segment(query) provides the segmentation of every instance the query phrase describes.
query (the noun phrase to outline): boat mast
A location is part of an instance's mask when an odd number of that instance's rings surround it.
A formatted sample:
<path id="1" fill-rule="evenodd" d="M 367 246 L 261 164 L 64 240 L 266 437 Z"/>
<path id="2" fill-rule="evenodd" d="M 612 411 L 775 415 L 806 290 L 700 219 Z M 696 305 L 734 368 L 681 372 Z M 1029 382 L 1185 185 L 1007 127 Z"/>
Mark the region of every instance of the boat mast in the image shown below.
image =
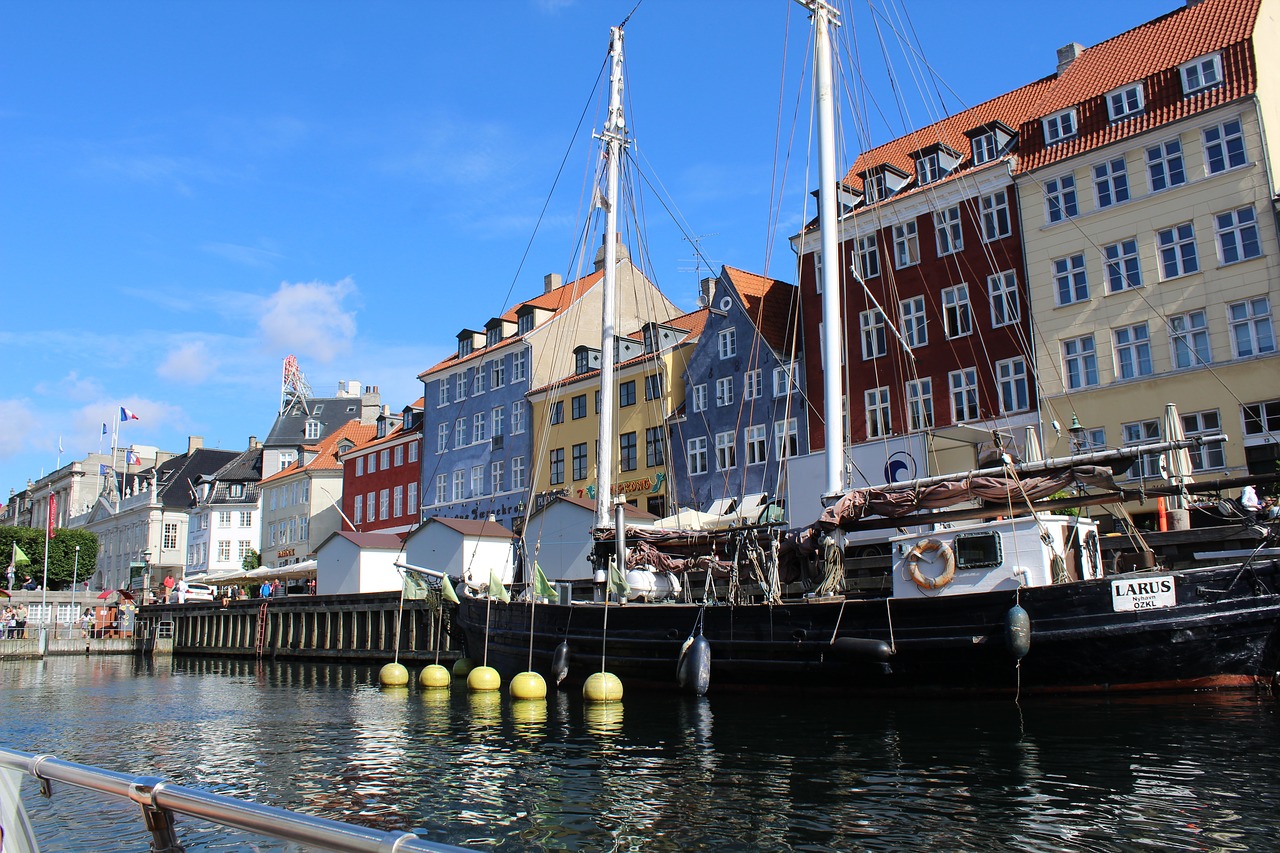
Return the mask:
<path id="1" fill-rule="evenodd" d="M 623 81 L 622 68 L 622 50 L 623 30 L 614 26 L 611 30 L 610 57 L 610 96 L 608 112 L 602 135 L 606 169 L 606 196 L 604 200 L 606 223 L 602 293 L 602 314 L 599 435 L 597 463 L 596 528 L 607 528 L 610 524 L 610 504 L 612 496 L 612 450 L 614 390 L 615 310 L 614 298 L 617 255 L 617 198 L 620 161 L 625 142 L 625 121 L 622 108 Z"/>
<path id="2" fill-rule="evenodd" d="M 825 0 L 797 0 L 810 10 L 813 23 L 814 63 L 819 139 L 819 222 L 823 332 L 821 343 L 823 374 L 826 465 L 825 495 L 836 495 L 844 490 L 843 474 L 844 460 L 841 352 L 844 329 L 840 305 L 840 292 L 835 131 L 832 73 L 832 46 L 831 28 L 838 25 L 838 12 Z"/>

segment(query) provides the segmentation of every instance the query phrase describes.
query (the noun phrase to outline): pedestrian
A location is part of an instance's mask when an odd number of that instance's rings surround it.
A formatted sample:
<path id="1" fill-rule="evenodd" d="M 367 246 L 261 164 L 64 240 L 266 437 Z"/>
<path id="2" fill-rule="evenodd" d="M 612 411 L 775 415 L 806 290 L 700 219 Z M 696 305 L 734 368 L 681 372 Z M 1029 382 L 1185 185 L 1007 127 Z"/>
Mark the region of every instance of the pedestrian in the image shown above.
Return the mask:
<path id="1" fill-rule="evenodd" d="M 270 581 L 264 580 L 259 590 L 260 597 L 265 599 L 271 597 L 272 591 L 272 587 Z"/>
<path id="2" fill-rule="evenodd" d="M 34 581 L 30 575 L 27 575 L 22 586 L 22 590 L 33 591 L 38 590 L 39 588 L 38 584 Z"/>
<path id="3" fill-rule="evenodd" d="M 11 562 L 7 569 L 7 574 L 8 590 L 13 590 L 15 583 L 15 566 Z"/>
<path id="4" fill-rule="evenodd" d="M 25 604 L 18 604 L 15 610 L 15 621 L 16 637 L 19 639 L 24 639 L 26 629 L 28 613 L 27 608 Z"/>
<path id="5" fill-rule="evenodd" d="M 185 604 L 189 586 L 184 579 L 179 579 L 176 585 L 177 599 L 179 604 Z"/>
<path id="6" fill-rule="evenodd" d="M 5 606 L 1 615 L 0 613 L 0 636 L 4 639 L 9 639 L 13 634 L 16 628 L 16 612 L 12 606 Z"/>
<path id="7" fill-rule="evenodd" d="M 273 579 L 271 583 L 271 593 L 273 597 L 279 596 L 281 593 L 281 584 L 279 579 Z"/>
<path id="8" fill-rule="evenodd" d="M 1240 504 L 1245 512 L 1254 517 L 1258 515 L 1261 509 L 1261 503 L 1253 485 L 1246 485 L 1241 489 Z"/>
<path id="9" fill-rule="evenodd" d="M 174 579 L 172 575 L 166 575 L 163 580 L 163 603 L 168 604 L 170 603 L 171 597 L 175 584 Z"/>

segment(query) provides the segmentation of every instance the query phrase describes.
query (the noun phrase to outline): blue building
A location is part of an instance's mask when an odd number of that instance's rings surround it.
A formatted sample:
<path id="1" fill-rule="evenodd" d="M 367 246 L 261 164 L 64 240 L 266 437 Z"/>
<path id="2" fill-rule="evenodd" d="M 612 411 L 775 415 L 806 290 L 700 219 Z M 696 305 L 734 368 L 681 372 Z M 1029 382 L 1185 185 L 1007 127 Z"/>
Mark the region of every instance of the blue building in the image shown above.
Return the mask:
<path id="1" fill-rule="evenodd" d="M 785 496 L 785 459 L 808 452 L 808 416 L 803 388 L 803 360 L 797 339 L 799 302 L 798 289 L 792 285 L 726 266 L 718 278 L 703 281 L 703 298 L 711 313 L 687 366 L 685 405 L 670 421 L 675 502 L 682 507 L 708 511 L 719 500 L 763 493 L 771 499 Z"/>

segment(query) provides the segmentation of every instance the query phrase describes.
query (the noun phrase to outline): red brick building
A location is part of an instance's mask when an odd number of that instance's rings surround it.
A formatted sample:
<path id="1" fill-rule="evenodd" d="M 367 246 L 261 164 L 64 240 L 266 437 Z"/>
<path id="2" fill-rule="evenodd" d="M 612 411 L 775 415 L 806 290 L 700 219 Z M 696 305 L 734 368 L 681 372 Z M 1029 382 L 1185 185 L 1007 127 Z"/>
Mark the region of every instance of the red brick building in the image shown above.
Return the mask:
<path id="1" fill-rule="evenodd" d="M 343 454 L 342 530 L 359 532 L 404 533 L 418 524 L 420 506 L 419 481 L 421 471 L 423 399 L 419 399 L 396 415 L 384 411 L 376 421 L 377 430 L 375 436 Z"/>

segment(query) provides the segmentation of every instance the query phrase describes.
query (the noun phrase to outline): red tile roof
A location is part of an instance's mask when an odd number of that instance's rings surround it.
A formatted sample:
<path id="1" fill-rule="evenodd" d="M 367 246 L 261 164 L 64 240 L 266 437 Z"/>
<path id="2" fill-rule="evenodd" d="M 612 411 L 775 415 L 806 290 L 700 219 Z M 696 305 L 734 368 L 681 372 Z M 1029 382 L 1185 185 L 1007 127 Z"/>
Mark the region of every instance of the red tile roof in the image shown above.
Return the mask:
<path id="1" fill-rule="evenodd" d="M 739 295 L 748 315 L 774 352 L 785 360 L 791 357 L 791 341 L 798 323 L 799 296 L 797 287 L 786 282 L 769 278 L 728 266 L 723 266 L 724 274 Z"/>
<path id="2" fill-rule="evenodd" d="M 424 522 L 424 526 L 431 522 L 437 522 L 465 536 L 487 537 L 494 538 L 509 538 L 515 535 L 507 527 L 496 521 L 451 518 L 443 517 L 433 517 Z"/>
<path id="3" fill-rule="evenodd" d="M 305 447 L 304 452 L 315 451 L 317 455 L 308 463 L 304 465 L 300 459 L 288 467 L 262 480 L 260 485 L 265 485 L 303 471 L 315 471 L 328 470 L 341 471 L 342 465 L 338 458 L 338 444 L 345 438 L 358 446 L 376 435 L 376 424 L 363 424 L 353 419 L 342 426 L 319 444 Z"/>

